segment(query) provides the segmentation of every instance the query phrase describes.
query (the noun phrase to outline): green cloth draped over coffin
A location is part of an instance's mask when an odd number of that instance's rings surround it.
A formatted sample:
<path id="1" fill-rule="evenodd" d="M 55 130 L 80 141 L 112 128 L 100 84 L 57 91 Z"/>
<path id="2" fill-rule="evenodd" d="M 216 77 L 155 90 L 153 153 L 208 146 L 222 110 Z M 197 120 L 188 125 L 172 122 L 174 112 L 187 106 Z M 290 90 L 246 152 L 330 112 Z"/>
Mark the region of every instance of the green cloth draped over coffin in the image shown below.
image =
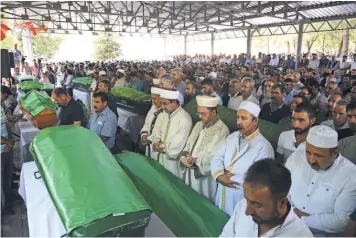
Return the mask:
<path id="1" fill-rule="evenodd" d="M 151 207 L 153 212 L 158 216 L 177 237 L 218 237 L 222 231 L 229 218 L 226 214 L 204 197 L 200 195 L 194 190 L 188 186 L 182 181 L 172 174 L 156 161 L 139 154 L 129 152 L 115 155 L 116 159 L 134 183 L 142 195 Z"/>
<path id="2" fill-rule="evenodd" d="M 78 78 L 74 78 L 72 82 L 73 82 L 73 87 L 77 89 L 81 89 L 87 91 L 88 91 L 90 87 L 92 82 L 93 82 L 93 79 L 89 77 L 76 77 Z M 62 77 L 61 82 L 63 79 Z"/>
<path id="3" fill-rule="evenodd" d="M 39 132 L 30 145 L 30 149 L 51 198 L 69 236 L 93 236 L 102 235 L 102 231 L 110 232 L 103 235 L 117 235 L 112 233 L 118 226 L 124 230 L 123 226 L 134 231 L 137 228 L 145 228 L 149 221 L 150 215 L 149 206 L 140 194 L 124 171 L 119 165 L 99 137 L 93 132 L 85 128 L 74 125 L 47 128 Z M 108 227 L 108 224 L 114 225 L 115 227 Z M 121 216 L 116 214 L 126 214 Z"/>
<path id="4" fill-rule="evenodd" d="M 43 85 L 41 82 L 35 81 L 23 81 L 18 84 L 18 88 L 19 90 L 24 92 L 26 93 L 32 90 L 41 90 Z"/>
<path id="5" fill-rule="evenodd" d="M 20 82 L 29 81 L 35 81 L 36 79 L 36 77 L 32 75 L 20 75 L 19 74 L 18 79 Z"/>
<path id="6" fill-rule="evenodd" d="M 119 87 L 111 89 L 111 94 L 115 97 L 116 101 L 118 107 L 131 111 L 137 114 L 144 115 L 146 115 L 150 109 L 152 105 L 151 100 L 151 95 L 147 94 L 131 88 L 127 87 Z"/>
<path id="7" fill-rule="evenodd" d="M 274 149 L 276 149 L 277 148 L 279 136 L 282 131 L 279 125 L 274 123 L 269 122 L 262 119 L 260 119 L 259 122 L 259 127 L 260 131 L 265 138 L 270 142 Z M 237 131 L 237 113 L 236 111 L 226 107 L 220 106 L 218 106 L 218 113 L 219 117 L 226 125 L 229 129 L 231 133 L 235 131 Z M 199 119 L 199 118 L 196 112 L 197 112 L 197 104 L 196 99 L 192 99 L 188 104 L 184 106 L 184 108 L 191 116 L 194 123 L 196 123 Z"/>
<path id="8" fill-rule="evenodd" d="M 56 106 L 52 101 L 50 97 L 44 92 L 41 92 L 36 90 L 32 90 L 29 92 L 24 96 L 19 99 L 21 103 L 21 106 L 28 111 L 31 115 L 35 117 L 41 112 L 45 109 L 49 109 L 55 112 L 57 110 Z"/>

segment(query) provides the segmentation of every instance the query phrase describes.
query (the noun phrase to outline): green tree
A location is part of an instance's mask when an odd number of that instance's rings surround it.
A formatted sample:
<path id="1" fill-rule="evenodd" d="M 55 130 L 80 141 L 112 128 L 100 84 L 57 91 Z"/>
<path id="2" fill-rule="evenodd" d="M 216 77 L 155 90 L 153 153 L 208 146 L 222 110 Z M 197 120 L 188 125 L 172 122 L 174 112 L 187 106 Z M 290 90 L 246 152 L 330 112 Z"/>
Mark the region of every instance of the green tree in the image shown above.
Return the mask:
<path id="1" fill-rule="evenodd" d="M 37 57 L 41 57 L 47 60 L 52 59 L 55 54 L 59 49 L 62 42 L 63 42 L 63 38 L 61 37 L 55 36 L 48 34 L 39 34 L 33 37 L 33 51 L 35 56 Z"/>
<path id="2" fill-rule="evenodd" d="M 94 56 L 97 60 L 101 61 L 112 60 L 110 59 L 115 59 L 121 55 L 120 43 L 116 42 L 113 36 L 109 34 L 102 35 L 99 39 L 94 42 Z"/>

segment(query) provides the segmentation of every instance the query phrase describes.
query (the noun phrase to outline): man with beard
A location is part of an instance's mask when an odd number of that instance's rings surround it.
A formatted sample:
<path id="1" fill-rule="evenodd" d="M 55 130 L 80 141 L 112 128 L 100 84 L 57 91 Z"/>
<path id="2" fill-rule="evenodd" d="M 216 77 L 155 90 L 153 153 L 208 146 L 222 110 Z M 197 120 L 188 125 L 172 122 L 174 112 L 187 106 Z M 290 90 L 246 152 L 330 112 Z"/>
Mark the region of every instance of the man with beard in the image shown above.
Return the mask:
<path id="1" fill-rule="evenodd" d="M 315 116 L 316 114 L 315 110 L 311 104 L 307 102 L 303 102 L 296 105 L 296 106 L 292 113 L 292 120 L 291 124 L 293 129 L 291 130 L 282 132 L 279 137 L 276 158 L 277 161 L 284 164 L 290 156 L 294 151 L 300 148 L 305 148 L 305 142 L 310 128 L 314 125 L 316 120 Z"/>
<path id="2" fill-rule="evenodd" d="M 347 113 L 348 119 L 349 129 L 341 130 L 339 132 L 339 137 L 343 134 L 348 134 L 344 138 L 339 141 L 339 146 L 338 146 L 340 153 L 355 164 L 356 164 L 356 112 L 356 101 L 351 101 L 347 106 Z"/>
<path id="3" fill-rule="evenodd" d="M 339 100 L 334 103 L 334 106 L 332 110 L 332 118 L 333 119 L 322 122 L 321 125 L 327 126 L 337 131 L 342 130 L 340 129 L 345 129 L 349 128 L 349 126 L 347 120 L 347 114 L 346 110 L 347 102 L 343 100 Z"/>
<path id="4" fill-rule="evenodd" d="M 263 119 L 274 123 L 278 123 L 281 119 L 289 115 L 290 115 L 290 110 L 288 106 L 284 104 L 284 99 L 285 91 L 284 87 L 280 84 L 276 84 L 272 86 L 271 93 L 271 99 L 272 103 L 266 104 L 262 107 L 260 115 L 260 119 Z"/>
<path id="5" fill-rule="evenodd" d="M 338 87 L 337 83 L 333 81 L 328 81 L 325 85 L 325 96 L 327 97 L 333 93 L 337 91 L 337 87 Z"/>
<path id="6" fill-rule="evenodd" d="M 91 116 L 88 122 L 87 128 L 92 131 L 96 133 L 104 143 L 109 150 L 113 151 L 115 144 L 115 137 L 117 129 L 117 120 L 116 116 L 108 106 L 109 100 L 108 95 L 103 92 L 96 92 L 93 96 L 93 105 L 95 112 Z"/>
<path id="7" fill-rule="evenodd" d="M 213 97 L 217 97 L 219 99 L 218 101 L 218 105 L 223 105 L 223 102 L 221 98 L 215 91 L 213 85 L 213 81 L 210 79 L 205 79 L 201 82 L 202 88 L 202 92 L 203 90 L 204 95 Z"/>
<path id="8" fill-rule="evenodd" d="M 236 100 L 236 108 L 239 108 L 240 104 L 244 101 L 249 101 L 254 103 L 259 106 L 259 102 L 258 99 L 253 96 L 253 93 L 255 89 L 255 82 L 252 78 L 248 77 L 244 77 L 241 82 L 241 96 L 238 96 Z"/>
<path id="9" fill-rule="evenodd" d="M 82 106 L 70 96 L 66 90 L 62 88 L 55 88 L 52 92 L 52 97 L 57 106 L 61 108 L 61 110 L 59 114 L 59 125 L 69 125 L 73 124 L 81 126 L 80 125 L 82 124 L 84 117 L 84 112 Z"/>
<path id="10" fill-rule="evenodd" d="M 293 98 L 292 102 L 290 106 L 290 115 L 281 119 L 278 123 L 278 124 L 281 128 L 281 131 L 287 131 L 293 129 L 292 126 L 292 114 L 296 107 L 298 105 L 303 102 L 308 102 L 308 101 L 304 96 L 300 95 L 294 95 Z"/>
<path id="11" fill-rule="evenodd" d="M 237 99 L 239 95 L 240 96 L 241 96 L 240 87 L 241 86 L 239 81 L 235 79 L 230 82 L 229 92 L 230 90 L 229 97 L 230 97 L 228 103 L 227 107 L 234 110 L 237 110 L 237 105 L 235 104 L 239 101 Z"/>
<path id="12" fill-rule="evenodd" d="M 237 112 L 237 124 L 239 131 L 233 133 L 227 137 L 224 143 L 219 149 L 212 160 L 211 165 L 211 173 L 214 181 L 219 182 L 216 196 L 215 205 L 229 215 L 231 215 L 236 204 L 243 199 L 243 190 L 241 186 L 243 182 L 244 176 L 249 166 L 255 161 L 267 158 L 274 158 L 274 152 L 270 142 L 259 132 L 259 119 L 260 107 L 255 103 L 248 101 L 241 102 L 241 104 Z"/>
<path id="13" fill-rule="evenodd" d="M 289 194 L 289 199 L 295 212 L 311 230 L 314 236 L 338 236 L 344 231 L 349 219 L 349 215 L 356 209 L 356 166 L 338 152 L 337 132 L 331 128 L 320 125 L 311 128 L 306 139 L 306 150 L 296 150 L 287 161 L 286 166 L 291 172 L 292 178 L 292 185 Z"/>
<path id="14" fill-rule="evenodd" d="M 307 226 L 303 222 L 294 212 L 287 198 L 291 185 L 291 173 L 282 165 L 271 159 L 267 159 L 258 161 L 251 165 L 247 172 L 243 185 L 245 198 L 237 204 L 231 217 L 225 226 L 220 237 L 312 237 L 312 234 Z"/>
<path id="15" fill-rule="evenodd" d="M 152 144 L 152 136 L 155 125 L 159 115 L 163 112 L 163 110 L 161 106 L 160 95 L 161 89 L 156 87 L 152 87 L 151 90 L 152 106 L 145 119 L 145 123 L 140 133 L 141 135 L 141 140 L 144 145 L 148 145 L 146 147 L 146 151 L 145 155 L 150 157 L 153 152 L 151 142 Z"/>
<path id="16" fill-rule="evenodd" d="M 190 81 L 186 83 L 185 94 L 185 98 L 184 100 L 186 104 L 187 104 L 198 95 L 198 85 L 194 82 L 192 81 Z"/>
<path id="17" fill-rule="evenodd" d="M 180 93 L 177 91 L 171 91 L 162 89 L 160 93 L 161 102 L 164 112 L 159 115 L 156 123 L 157 127 L 153 132 L 152 141 L 153 147 L 158 153 L 151 156 L 154 159 L 158 160 L 166 169 L 179 178 L 183 177 L 179 171 L 178 157 L 182 151 L 186 143 L 192 127 L 192 121 L 191 117 L 181 106 L 178 100 Z"/>
<path id="18" fill-rule="evenodd" d="M 205 96 L 197 96 L 197 104 L 198 106 L 197 111 L 200 120 L 194 127 L 190 135 L 180 158 L 180 169 L 183 174 L 183 179 L 186 184 L 211 201 L 214 202 L 216 191 L 216 182 L 212 179 L 210 171 L 210 165 L 211 161 L 214 156 L 216 151 L 221 145 L 229 134 L 229 130 L 225 124 L 218 118 L 217 108 L 218 104 L 218 98 Z"/>

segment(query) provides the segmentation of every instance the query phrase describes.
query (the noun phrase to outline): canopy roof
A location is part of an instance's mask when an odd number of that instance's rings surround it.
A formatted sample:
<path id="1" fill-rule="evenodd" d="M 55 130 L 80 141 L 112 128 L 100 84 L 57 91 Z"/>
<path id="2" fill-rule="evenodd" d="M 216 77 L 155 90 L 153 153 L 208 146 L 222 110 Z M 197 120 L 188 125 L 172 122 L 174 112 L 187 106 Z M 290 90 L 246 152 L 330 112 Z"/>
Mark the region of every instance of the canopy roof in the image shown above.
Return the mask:
<path id="1" fill-rule="evenodd" d="M 356 1 L 282 1 L 278 2 L 270 1 L 252 1 L 232 2 L 218 1 L 214 2 L 204 1 L 199 2 L 179 1 L 161 1 L 157 2 L 151 1 L 63 1 L 59 2 L 49 1 L 0 1 L 1 19 L 11 19 L 17 21 L 31 21 L 40 25 L 45 24 L 52 33 L 80 33 L 84 31 L 99 32 L 118 32 L 187 35 L 224 31 L 254 29 L 287 25 L 296 24 L 300 21 L 307 22 L 316 22 L 328 20 L 343 19 L 356 17 Z"/>

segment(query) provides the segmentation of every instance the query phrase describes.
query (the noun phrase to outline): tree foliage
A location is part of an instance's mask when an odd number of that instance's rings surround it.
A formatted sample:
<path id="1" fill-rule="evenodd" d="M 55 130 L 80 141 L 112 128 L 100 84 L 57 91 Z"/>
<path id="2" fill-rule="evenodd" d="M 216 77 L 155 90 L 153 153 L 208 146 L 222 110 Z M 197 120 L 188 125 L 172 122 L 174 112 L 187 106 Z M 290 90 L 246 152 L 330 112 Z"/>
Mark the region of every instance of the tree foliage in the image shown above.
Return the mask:
<path id="1" fill-rule="evenodd" d="M 121 55 L 120 43 L 116 42 L 113 36 L 109 34 L 106 34 L 102 36 L 99 39 L 94 42 L 94 56 L 97 60 L 102 61 L 110 60 L 115 59 Z"/>
<path id="2" fill-rule="evenodd" d="M 61 37 L 51 35 L 47 34 L 37 34 L 33 39 L 33 51 L 35 56 L 40 57 L 41 57 L 47 60 L 52 59 L 55 54 L 59 49 L 62 42 L 63 42 L 63 38 Z"/>

